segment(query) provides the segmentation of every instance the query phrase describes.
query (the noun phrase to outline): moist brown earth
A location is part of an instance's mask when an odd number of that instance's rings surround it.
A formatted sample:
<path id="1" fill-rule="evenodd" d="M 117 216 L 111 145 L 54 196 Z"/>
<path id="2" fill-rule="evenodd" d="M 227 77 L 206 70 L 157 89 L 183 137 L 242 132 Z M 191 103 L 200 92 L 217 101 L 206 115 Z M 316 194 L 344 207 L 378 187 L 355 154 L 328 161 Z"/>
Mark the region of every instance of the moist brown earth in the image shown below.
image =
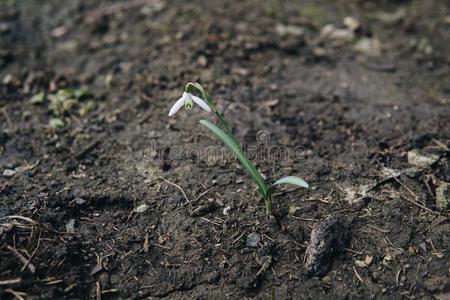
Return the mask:
<path id="1" fill-rule="evenodd" d="M 450 9 L 447 1 L 216 1 L 167 1 L 163 0 L 101 1 L 0 1 L 0 299 L 128 299 L 151 298 L 186 299 L 301 299 L 450 299 L 450 230 L 448 198 L 436 202 L 436 192 L 450 182 Z M 274 195 L 274 219 L 266 218 L 263 204 L 246 172 L 210 133 L 198 125 L 199 118 L 214 118 L 196 107 L 190 112 L 181 111 L 171 118 L 166 115 L 188 81 L 199 81 L 206 87 L 235 130 L 236 135 L 253 154 L 252 160 L 269 182 L 286 175 L 299 175 L 311 185 L 309 189 L 282 188 Z M 308 277 L 303 264 L 313 226 L 330 217 L 339 218 L 350 235 L 349 243 L 325 262 L 331 264 L 324 275 Z"/>

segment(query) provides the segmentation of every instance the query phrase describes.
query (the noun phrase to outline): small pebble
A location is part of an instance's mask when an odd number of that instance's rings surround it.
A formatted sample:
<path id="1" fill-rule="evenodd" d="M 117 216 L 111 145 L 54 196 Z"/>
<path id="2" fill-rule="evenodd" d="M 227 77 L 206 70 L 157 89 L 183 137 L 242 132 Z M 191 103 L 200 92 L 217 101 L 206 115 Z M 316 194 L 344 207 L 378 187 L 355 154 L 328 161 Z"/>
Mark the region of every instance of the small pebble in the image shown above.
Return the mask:
<path id="1" fill-rule="evenodd" d="M 75 227 L 74 229 L 75 223 L 75 219 L 70 219 L 67 223 L 65 227 L 66 227 L 66 232 L 71 233 L 75 233 Z"/>
<path id="2" fill-rule="evenodd" d="M 15 175 L 16 173 L 16 171 L 11 169 L 5 169 L 3 172 L 3 176 L 6 177 L 10 178 L 11 177 Z"/>
<path id="3" fill-rule="evenodd" d="M 82 198 L 77 197 L 76 199 L 75 197 L 75 203 L 79 205 L 82 205 L 86 203 L 87 201 Z"/>
<path id="4" fill-rule="evenodd" d="M 249 247 L 257 247 L 261 239 L 261 235 L 257 233 L 253 232 L 255 233 L 252 233 L 247 236 L 247 240 L 246 245 Z"/>
<path id="5" fill-rule="evenodd" d="M 136 207 L 134 211 L 138 213 L 143 213 L 147 211 L 149 207 L 148 205 L 144 204 L 141 205 L 137 207 Z"/>
<path id="6" fill-rule="evenodd" d="M 349 17 L 344 18 L 343 23 L 347 28 L 353 31 L 357 30 L 360 26 L 360 22 L 356 19 L 352 17 L 348 16 Z"/>
<path id="7" fill-rule="evenodd" d="M 223 209 L 223 215 L 227 216 L 231 214 L 230 213 L 231 208 L 232 207 L 228 206 L 224 208 Z"/>

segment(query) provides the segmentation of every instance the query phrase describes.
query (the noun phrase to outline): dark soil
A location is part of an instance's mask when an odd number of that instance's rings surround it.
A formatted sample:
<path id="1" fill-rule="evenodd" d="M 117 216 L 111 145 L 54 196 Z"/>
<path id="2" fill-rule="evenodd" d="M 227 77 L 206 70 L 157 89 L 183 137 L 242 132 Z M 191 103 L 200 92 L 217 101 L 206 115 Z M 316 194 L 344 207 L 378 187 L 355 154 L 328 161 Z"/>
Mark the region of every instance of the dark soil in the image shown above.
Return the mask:
<path id="1" fill-rule="evenodd" d="M 130 299 L 147 298 L 192 299 L 268 299 L 273 292 L 276 299 L 450 299 L 450 224 L 448 207 L 436 204 L 436 189 L 450 182 L 450 7 L 447 0 L 413 1 L 195 1 L 133 0 L 124 2 L 102 1 L 2 1 L 0 6 L 0 299 Z M 180 97 L 185 82 L 198 80 L 206 87 L 232 124 L 238 138 L 250 147 L 259 145 L 253 161 L 269 181 L 289 174 L 305 178 L 311 189 L 282 188 L 274 197 L 274 219 L 266 218 L 263 204 L 246 172 L 231 156 L 207 156 L 204 151 L 210 145 L 220 150 L 222 145 L 196 122 L 202 117 L 214 119 L 194 106 L 193 113 L 180 112 L 170 120 L 166 115 L 174 101 Z M 338 218 L 351 238 L 345 247 L 326 255 L 324 274 L 310 276 L 303 266 L 312 227 L 328 217 Z M 71 97 L 58 111 L 52 102 L 59 90 L 85 88 L 90 92 Z M 325 24 L 332 24 L 346 34 L 335 39 L 320 34 Z M 409 159 L 412 151 L 420 152 L 426 162 L 418 167 Z M 342 23 L 348 15 L 361 23 L 352 31 Z M 276 147 L 289 153 L 280 157 L 269 152 Z M 147 211 L 134 211 L 145 204 Z M 268 139 L 260 140 L 261 129 Z"/>

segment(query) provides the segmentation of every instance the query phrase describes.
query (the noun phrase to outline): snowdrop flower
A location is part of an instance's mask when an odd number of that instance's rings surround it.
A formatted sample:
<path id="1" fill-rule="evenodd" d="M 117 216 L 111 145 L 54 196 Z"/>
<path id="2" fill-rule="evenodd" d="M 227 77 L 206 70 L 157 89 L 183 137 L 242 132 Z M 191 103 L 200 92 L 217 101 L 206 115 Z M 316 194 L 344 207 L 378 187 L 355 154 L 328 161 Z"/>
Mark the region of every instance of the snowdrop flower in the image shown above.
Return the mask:
<path id="1" fill-rule="evenodd" d="M 198 97 L 191 94 L 192 93 L 183 92 L 182 97 L 178 100 L 175 103 L 170 110 L 168 117 L 169 116 L 170 117 L 174 115 L 183 105 L 187 111 L 193 108 L 193 102 L 194 102 L 199 105 L 202 109 L 206 111 L 211 112 L 211 109 L 207 103 L 202 99 Z"/>

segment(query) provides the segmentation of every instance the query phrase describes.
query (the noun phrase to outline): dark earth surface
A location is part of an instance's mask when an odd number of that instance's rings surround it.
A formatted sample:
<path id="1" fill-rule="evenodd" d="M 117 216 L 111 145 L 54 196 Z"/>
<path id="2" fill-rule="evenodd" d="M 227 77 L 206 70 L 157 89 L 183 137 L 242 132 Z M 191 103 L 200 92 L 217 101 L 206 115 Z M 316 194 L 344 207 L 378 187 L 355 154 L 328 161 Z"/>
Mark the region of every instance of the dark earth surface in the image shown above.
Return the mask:
<path id="1" fill-rule="evenodd" d="M 124 2 L 101 1 L 0 1 L 0 299 L 128 299 L 151 298 L 184 299 L 268 299 L 272 295 L 277 299 L 450 299 L 450 227 L 447 190 L 450 180 L 450 6 L 448 1 L 186 1 L 136 0 Z M 196 107 L 189 113 L 182 111 L 170 119 L 166 116 L 173 102 L 180 97 L 185 82 L 198 80 L 205 86 L 233 126 L 237 137 L 249 148 L 258 145 L 252 160 L 269 181 L 285 175 L 298 175 L 310 183 L 309 190 L 285 187 L 274 195 L 274 220 L 265 216 L 264 207 L 249 177 L 231 156 L 221 155 L 222 145 L 196 122 L 201 118 L 213 118 Z M 324 219 L 317 231 L 335 228 L 325 241 L 333 251 L 324 256 L 316 273 L 304 269 L 310 243 L 320 244 L 320 237 L 310 238 L 311 230 Z M 213 145 L 220 155 L 209 155 L 204 150 Z M 285 149 L 286 155 L 273 155 L 270 149 Z M 439 205 L 437 189 L 444 196 Z"/>

